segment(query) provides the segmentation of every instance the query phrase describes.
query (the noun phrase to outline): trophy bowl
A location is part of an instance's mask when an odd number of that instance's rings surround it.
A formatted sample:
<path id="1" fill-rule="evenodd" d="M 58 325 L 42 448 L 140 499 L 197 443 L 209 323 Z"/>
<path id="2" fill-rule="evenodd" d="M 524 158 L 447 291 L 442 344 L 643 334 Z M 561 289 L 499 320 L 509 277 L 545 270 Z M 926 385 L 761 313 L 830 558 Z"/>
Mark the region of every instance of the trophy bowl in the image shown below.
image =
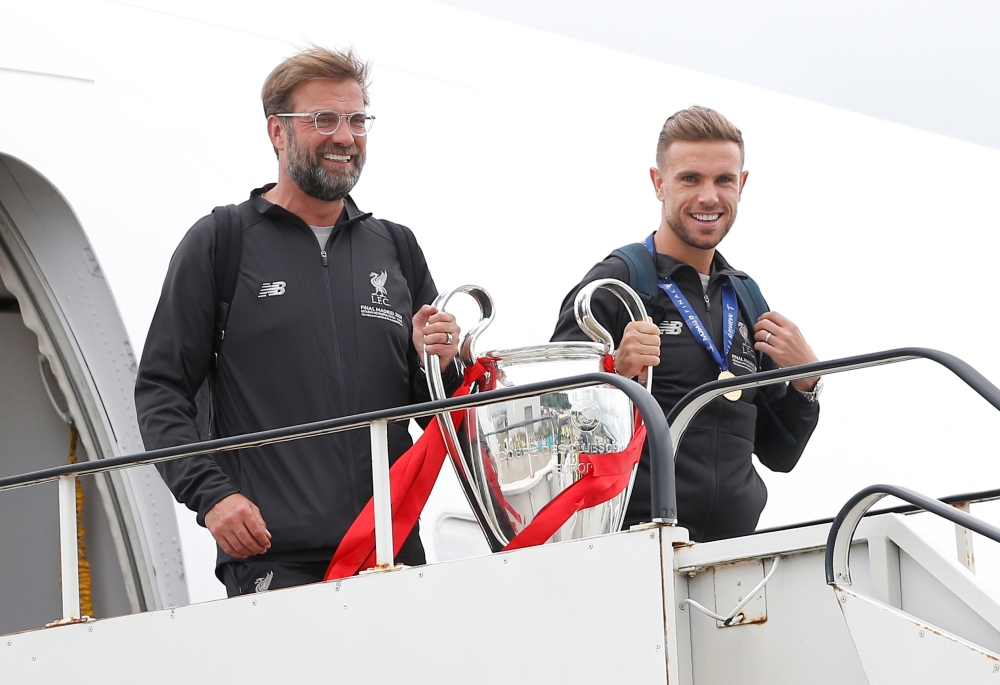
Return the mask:
<path id="1" fill-rule="evenodd" d="M 608 384 L 547 393 L 540 396 L 499 402 L 459 412 L 437 414 L 438 422 L 461 485 L 493 551 L 501 551 L 558 495 L 585 476 L 603 454 L 622 452 L 631 441 L 636 424 L 632 403 L 624 393 Z M 577 324 L 595 342 L 563 342 L 476 353 L 476 340 L 494 318 L 493 300 L 483 287 L 464 285 L 439 296 L 433 304 L 442 312 L 455 294 L 469 294 L 480 306 L 481 319 L 462 339 L 457 363 L 466 369 L 480 363 L 485 371 L 472 388 L 473 393 L 604 370 L 604 358 L 614 352 L 614 338 L 592 317 L 590 303 L 595 290 L 608 289 L 624 302 L 633 320 L 645 320 L 645 311 L 638 295 L 627 285 L 614 279 L 601 279 L 582 288 L 575 301 Z M 622 524 L 631 490 L 631 480 L 629 486 L 606 502 L 575 512 L 549 539 L 554 542 L 594 536 L 618 531 Z M 437 356 L 424 354 L 431 399 L 446 398 Z M 463 417 L 457 427 L 452 414 Z"/>

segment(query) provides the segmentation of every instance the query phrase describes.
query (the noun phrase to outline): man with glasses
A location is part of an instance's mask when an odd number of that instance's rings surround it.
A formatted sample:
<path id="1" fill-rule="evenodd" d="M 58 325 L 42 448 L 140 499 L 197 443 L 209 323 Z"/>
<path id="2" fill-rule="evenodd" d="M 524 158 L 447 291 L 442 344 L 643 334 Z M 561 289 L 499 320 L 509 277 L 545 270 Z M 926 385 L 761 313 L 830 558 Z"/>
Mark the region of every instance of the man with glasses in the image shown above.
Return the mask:
<path id="1" fill-rule="evenodd" d="M 195 396 L 207 376 L 211 382 L 212 437 L 224 437 L 399 406 L 428 398 L 420 354 L 424 349 L 439 356 L 449 384 L 458 385 L 452 361 L 457 354 L 459 329 L 453 316 L 429 306 L 438 293 L 410 229 L 362 213 L 348 194 L 358 181 L 365 162 L 367 136 L 375 117 L 367 112 L 369 67 L 351 52 L 312 48 L 286 59 L 268 77 L 261 92 L 269 136 L 278 159 L 278 181 L 258 189 L 232 213 L 222 208 L 194 224 L 173 255 L 143 352 L 135 395 L 140 427 L 147 450 L 198 442 Z M 231 596 L 321 580 L 342 536 L 372 495 L 370 441 L 366 431 L 352 431 L 247 450 L 162 463 L 157 467 L 177 499 L 194 511 L 219 544 L 216 573 Z M 412 444 L 404 424 L 388 425 L 390 461 L 394 461 Z M 416 528 L 396 556 L 404 564 L 425 563 Z M 224 302 L 220 275 L 233 260 L 239 265 L 231 302 Z M 241 248 L 219 265 L 234 230 Z"/>

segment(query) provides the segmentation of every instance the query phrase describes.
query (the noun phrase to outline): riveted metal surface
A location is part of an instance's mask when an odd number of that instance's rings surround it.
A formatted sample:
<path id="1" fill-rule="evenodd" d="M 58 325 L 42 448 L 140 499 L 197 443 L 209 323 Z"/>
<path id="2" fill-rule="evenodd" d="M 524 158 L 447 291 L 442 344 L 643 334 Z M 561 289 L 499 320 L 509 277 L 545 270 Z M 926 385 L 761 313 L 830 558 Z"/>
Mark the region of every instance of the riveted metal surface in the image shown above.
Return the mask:
<path id="1" fill-rule="evenodd" d="M 936 684 L 941 683 L 996 683 L 1000 656 L 974 643 L 965 640 L 892 607 L 842 588 L 839 593 L 847 600 L 839 602 L 867 676 L 872 683 Z"/>

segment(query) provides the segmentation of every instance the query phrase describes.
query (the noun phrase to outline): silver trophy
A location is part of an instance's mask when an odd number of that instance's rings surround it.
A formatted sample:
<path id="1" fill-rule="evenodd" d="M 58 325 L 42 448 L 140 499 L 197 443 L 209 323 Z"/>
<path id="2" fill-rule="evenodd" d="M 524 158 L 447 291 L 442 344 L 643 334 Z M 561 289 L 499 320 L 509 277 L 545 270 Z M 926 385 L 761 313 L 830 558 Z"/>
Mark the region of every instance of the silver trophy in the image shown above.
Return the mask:
<path id="1" fill-rule="evenodd" d="M 541 509 L 564 490 L 585 476 L 591 465 L 579 457 L 624 451 L 633 436 L 634 422 L 632 403 L 624 393 L 608 384 L 557 392 L 465 410 L 457 430 L 450 414 L 438 414 L 438 422 L 463 489 L 493 551 L 499 551 L 528 526 Z M 591 298 L 596 289 L 608 289 L 624 303 L 633 321 L 646 319 L 641 299 L 629 286 L 615 279 L 601 279 L 585 286 L 574 301 L 577 323 L 594 342 L 564 342 L 476 353 L 476 340 L 494 319 L 493 299 L 482 287 L 467 285 L 442 294 L 433 303 L 442 312 L 454 295 L 464 292 L 479 304 L 481 319 L 461 340 L 459 361 L 467 369 L 480 361 L 488 371 L 471 391 L 479 392 L 603 370 L 603 359 L 614 352 L 613 336 L 591 315 Z M 555 542 L 617 532 L 622 524 L 632 485 L 605 503 L 575 513 L 550 539 Z M 446 398 L 438 357 L 424 353 L 431 399 Z"/>

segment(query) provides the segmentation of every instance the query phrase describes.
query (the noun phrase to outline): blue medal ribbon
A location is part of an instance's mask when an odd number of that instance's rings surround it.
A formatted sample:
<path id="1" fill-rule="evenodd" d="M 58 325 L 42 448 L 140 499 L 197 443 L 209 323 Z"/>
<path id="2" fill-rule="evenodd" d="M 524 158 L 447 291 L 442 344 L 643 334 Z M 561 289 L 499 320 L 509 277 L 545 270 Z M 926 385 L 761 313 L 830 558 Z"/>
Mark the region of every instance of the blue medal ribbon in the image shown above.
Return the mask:
<path id="1" fill-rule="evenodd" d="M 728 279 L 724 282 L 722 294 L 723 314 L 723 337 L 721 354 L 701 321 L 678 286 L 669 278 L 658 278 L 658 285 L 671 299 L 678 311 L 684 319 L 695 338 L 713 357 L 723 372 L 728 371 L 728 354 L 734 340 L 738 317 L 738 303 L 735 290 Z M 645 244 L 651 255 L 655 266 L 655 251 L 653 243 L 653 233 L 646 239 Z"/>

